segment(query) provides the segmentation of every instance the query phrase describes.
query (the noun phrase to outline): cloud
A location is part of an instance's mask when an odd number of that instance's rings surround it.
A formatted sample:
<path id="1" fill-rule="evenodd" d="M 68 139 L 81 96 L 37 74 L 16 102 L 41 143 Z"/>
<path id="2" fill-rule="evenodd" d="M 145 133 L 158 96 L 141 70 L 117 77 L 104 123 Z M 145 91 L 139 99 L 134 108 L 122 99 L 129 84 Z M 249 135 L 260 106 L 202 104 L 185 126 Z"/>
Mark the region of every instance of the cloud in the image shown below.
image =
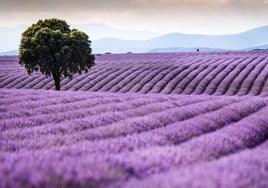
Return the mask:
<path id="1" fill-rule="evenodd" d="M 51 11 L 68 10 L 79 11 L 102 10 L 117 11 L 121 10 L 122 11 L 142 9 L 158 9 L 160 12 L 162 8 L 163 9 L 175 8 L 180 9 L 186 7 L 190 8 L 207 7 L 208 9 L 212 7 L 219 7 L 223 5 L 227 5 L 237 7 L 248 7 L 252 6 L 256 8 L 257 7 L 261 7 L 268 0 L 108 0 L 110 1 L 104 0 L 45 0 L 0 0 L 0 11 L 28 11 L 32 12 L 45 11 Z"/>
<path id="2" fill-rule="evenodd" d="M 65 19 L 70 23 L 85 23 L 98 22 L 122 28 L 133 29 L 145 29 L 159 31 L 176 31 L 197 33 L 198 32 L 206 33 L 226 32 L 228 27 L 228 33 L 235 31 L 247 29 L 251 27 L 268 24 L 267 20 L 268 14 L 268 0 L 0 0 L 0 24 L 4 25 L 29 24 L 43 18 L 54 17 Z"/>
<path id="3" fill-rule="evenodd" d="M 28 11 L 32 12 L 41 11 L 49 11 L 68 10 L 79 11 L 90 10 L 107 9 L 111 10 L 114 9 L 118 9 L 127 8 L 125 7 L 133 8 L 139 5 L 141 5 L 135 1 L 111 0 L 108 1 L 104 0 L 50 0 L 1 0 L 0 3 L 0 9 L 3 11 L 9 10 L 10 11 Z"/>

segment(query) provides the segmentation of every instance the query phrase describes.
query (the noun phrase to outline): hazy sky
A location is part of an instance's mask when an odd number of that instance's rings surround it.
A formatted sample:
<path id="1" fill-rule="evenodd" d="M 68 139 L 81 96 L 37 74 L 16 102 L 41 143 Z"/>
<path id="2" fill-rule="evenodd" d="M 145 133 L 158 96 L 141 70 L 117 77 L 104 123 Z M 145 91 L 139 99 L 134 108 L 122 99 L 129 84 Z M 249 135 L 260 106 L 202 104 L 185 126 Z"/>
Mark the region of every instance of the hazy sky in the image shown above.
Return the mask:
<path id="1" fill-rule="evenodd" d="M 64 19 L 70 24 L 102 23 L 119 28 L 135 30 L 148 30 L 162 33 L 173 32 L 194 33 L 213 34 L 234 33 L 247 30 L 248 29 L 264 25 L 268 25 L 268 0 L 0 0 L 0 26 L 13 26 L 21 24 L 25 24 L 29 25 L 35 22 L 39 19 L 54 17 Z"/>

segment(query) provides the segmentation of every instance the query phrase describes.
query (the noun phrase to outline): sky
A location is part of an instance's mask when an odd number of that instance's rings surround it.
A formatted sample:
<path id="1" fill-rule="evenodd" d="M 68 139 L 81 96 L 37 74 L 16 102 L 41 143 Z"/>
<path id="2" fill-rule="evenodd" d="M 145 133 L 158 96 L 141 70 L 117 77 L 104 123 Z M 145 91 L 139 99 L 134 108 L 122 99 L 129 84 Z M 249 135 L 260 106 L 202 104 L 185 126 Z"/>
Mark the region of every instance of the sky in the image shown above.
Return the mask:
<path id="1" fill-rule="evenodd" d="M 23 24 L 30 25 L 36 22 L 40 19 L 56 17 L 57 18 L 64 19 L 71 25 L 78 24 L 101 23 L 118 28 L 132 30 L 144 30 L 162 33 L 178 32 L 191 34 L 195 33 L 204 34 L 213 34 L 211 35 L 237 33 L 261 26 L 268 25 L 268 0 L 0 0 L 0 27 L 11 27 Z"/>

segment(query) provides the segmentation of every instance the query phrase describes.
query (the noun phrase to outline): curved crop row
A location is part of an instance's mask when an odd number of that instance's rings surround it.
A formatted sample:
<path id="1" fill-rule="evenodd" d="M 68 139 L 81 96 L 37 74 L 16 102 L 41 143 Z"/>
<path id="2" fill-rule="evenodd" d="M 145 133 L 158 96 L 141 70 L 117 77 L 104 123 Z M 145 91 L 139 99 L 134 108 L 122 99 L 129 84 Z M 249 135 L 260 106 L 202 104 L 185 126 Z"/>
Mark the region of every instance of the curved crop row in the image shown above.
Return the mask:
<path id="1" fill-rule="evenodd" d="M 67 91 L 63 92 L 36 90 L 30 90 L 0 89 L 0 187 L 45 187 L 49 186 L 62 187 L 102 187 L 106 186 L 117 187 L 131 187 L 137 185 L 144 187 L 160 185 L 162 187 L 193 185 L 207 186 L 209 182 L 198 179 L 203 177 L 204 169 L 216 169 L 213 175 L 211 170 L 205 171 L 205 176 L 212 176 L 219 187 L 223 186 L 230 174 L 241 175 L 238 182 L 241 187 L 258 185 L 267 186 L 267 178 L 266 160 L 268 133 L 268 98 L 255 96 L 239 96 L 180 95 L 150 94 L 145 95 L 134 93 L 121 94 L 117 93 Z M 246 182 L 245 172 L 250 182 Z M 223 177 L 221 171 L 225 174 Z"/>
<path id="2" fill-rule="evenodd" d="M 96 56 L 96 65 L 88 74 L 76 75 L 73 80 L 63 79 L 61 83 L 62 90 L 99 91 L 117 92 L 122 93 L 128 92 L 149 93 L 182 94 L 198 94 L 221 95 L 253 95 L 268 96 L 268 50 L 256 50 L 257 51 L 225 52 L 184 53 L 167 53 L 145 54 L 105 54 Z M 44 76 L 39 73 L 35 73 L 29 76 L 23 68 L 19 66 L 15 56 L 12 57 L 4 56 L 0 58 L 0 88 L 47 89 L 54 89 L 54 83 L 52 79 Z"/>
<path id="3" fill-rule="evenodd" d="M 178 170 L 174 170 L 174 169 L 164 173 L 155 174 L 144 179 L 140 179 L 135 177 L 126 182 L 122 181 L 115 186 L 120 187 L 139 187 L 143 188 L 150 187 L 234 187 L 267 187 L 267 170 L 265 170 L 268 163 L 267 161 L 268 151 L 268 141 L 267 141 L 258 147 L 250 150 L 246 150 L 214 161 L 209 161 L 188 166 L 184 168 Z"/>

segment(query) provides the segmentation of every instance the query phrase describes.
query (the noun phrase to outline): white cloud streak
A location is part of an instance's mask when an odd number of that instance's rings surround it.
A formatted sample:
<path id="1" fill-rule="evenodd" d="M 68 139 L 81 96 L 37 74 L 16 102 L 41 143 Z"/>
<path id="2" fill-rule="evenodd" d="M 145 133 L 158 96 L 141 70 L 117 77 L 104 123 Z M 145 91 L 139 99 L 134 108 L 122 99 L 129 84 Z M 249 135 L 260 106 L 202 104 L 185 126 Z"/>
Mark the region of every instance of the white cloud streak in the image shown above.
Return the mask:
<path id="1" fill-rule="evenodd" d="M 0 0 L 0 24 L 5 25 L 28 24 L 47 17 L 57 17 L 65 19 L 74 24 L 82 23 L 99 22 L 118 27 L 130 29 L 144 29 L 164 32 L 177 31 L 192 33 L 230 33 L 251 28 L 256 26 L 268 24 L 267 18 L 268 16 L 268 0 L 108 0 L 47 0 Z"/>

